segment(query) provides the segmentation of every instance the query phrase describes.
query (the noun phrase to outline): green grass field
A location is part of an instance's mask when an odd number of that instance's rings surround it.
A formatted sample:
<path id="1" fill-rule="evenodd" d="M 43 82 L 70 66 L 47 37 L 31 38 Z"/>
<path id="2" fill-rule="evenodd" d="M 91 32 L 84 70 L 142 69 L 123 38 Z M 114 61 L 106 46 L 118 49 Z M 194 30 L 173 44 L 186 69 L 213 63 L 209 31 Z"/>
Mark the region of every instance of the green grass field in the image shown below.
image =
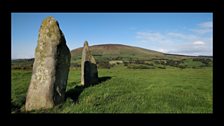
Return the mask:
<path id="1" fill-rule="evenodd" d="M 76 69 L 70 70 L 67 88 L 67 96 L 66 100 L 63 104 L 56 106 L 53 109 L 33 111 L 37 113 L 41 112 L 50 113 L 213 113 L 213 92 L 212 67 L 207 67 L 196 69 L 189 68 L 183 69 L 172 67 L 168 67 L 165 69 L 128 69 L 122 66 L 117 66 L 110 69 L 99 69 L 98 73 L 101 81 L 101 83 L 90 87 L 84 88 L 80 87 L 80 70 Z M 11 101 L 12 107 L 11 112 L 24 112 L 24 107 L 26 94 L 31 76 L 32 72 L 31 71 L 17 70 L 12 70 Z"/>

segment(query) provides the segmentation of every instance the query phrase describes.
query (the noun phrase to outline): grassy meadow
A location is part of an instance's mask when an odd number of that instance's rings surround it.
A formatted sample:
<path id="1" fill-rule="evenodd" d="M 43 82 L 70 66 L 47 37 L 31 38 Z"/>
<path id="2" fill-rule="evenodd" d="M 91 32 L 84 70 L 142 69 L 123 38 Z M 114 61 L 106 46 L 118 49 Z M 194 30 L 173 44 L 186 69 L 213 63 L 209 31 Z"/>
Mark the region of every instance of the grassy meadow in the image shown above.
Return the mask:
<path id="1" fill-rule="evenodd" d="M 166 67 L 166 69 L 154 68 L 156 69 L 129 69 L 123 65 L 117 65 L 108 69 L 99 68 L 98 72 L 100 83 L 86 88 L 80 87 L 80 69 L 76 68 L 70 70 L 66 92 L 66 101 L 62 104 L 58 105 L 51 109 L 32 111 L 35 113 L 99 113 L 212 113 L 213 109 L 213 92 L 212 67 L 192 68 L 187 68 L 183 69 L 176 67 Z M 24 112 L 25 99 L 32 72 L 31 70 L 21 70 L 13 69 L 11 73 L 11 95 L 11 105 L 12 103 L 11 113 Z"/>

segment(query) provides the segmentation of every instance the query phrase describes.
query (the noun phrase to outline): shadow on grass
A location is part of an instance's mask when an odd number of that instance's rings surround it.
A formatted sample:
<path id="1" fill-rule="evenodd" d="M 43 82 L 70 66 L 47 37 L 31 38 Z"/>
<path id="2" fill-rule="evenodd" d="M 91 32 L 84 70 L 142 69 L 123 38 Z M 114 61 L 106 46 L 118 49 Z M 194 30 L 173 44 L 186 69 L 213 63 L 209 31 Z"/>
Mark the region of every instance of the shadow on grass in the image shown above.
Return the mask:
<path id="1" fill-rule="evenodd" d="M 84 89 L 84 86 L 75 86 L 75 87 L 67 91 L 65 95 L 66 99 L 69 98 L 70 98 L 74 101 L 72 102 L 77 102 L 79 96 Z"/>
<path id="2" fill-rule="evenodd" d="M 20 111 L 21 106 L 15 104 L 11 102 L 11 113 L 19 113 Z"/>
<path id="3" fill-rule="evenodd" d="M 75 86 L 75 87 L 71 89 L 66 92 L 65 96 L 66 100 L 67 98 L 71 98 L 73 101 L 73 102 L 77 102 L 78 100 L 78 98 L 82 91 L 86 88 L 88 88 L 88 86 L 77 85 L 79 86 Z M 103 77 L 99 77 L 98 83 L 90 85 L 93 86 L 103 83 L 101 82 L 104 82 L 112 78 L 113 77 L 107 76 Z"/>
<path id="4" fill-rule="evenodd" d="M 25 95 L 23 98 L 21 95 L 20 99 L 17 99 L 17 102 L 16 102 L 11 99 L 11 113 L 17 113 L 21 112 L 21 108 L 24 104 L 25 106 Z"/>
<path id="5" fill-rule="evenodd" d="M 105 77 L 100 77 L 98 78 L 99 80 L 100 81 L 96 84 L 94 85 L 101 84 L 103 82 L 104 82 L 112 78 L 113 77 L 107 76 L 103 76 Z"/>

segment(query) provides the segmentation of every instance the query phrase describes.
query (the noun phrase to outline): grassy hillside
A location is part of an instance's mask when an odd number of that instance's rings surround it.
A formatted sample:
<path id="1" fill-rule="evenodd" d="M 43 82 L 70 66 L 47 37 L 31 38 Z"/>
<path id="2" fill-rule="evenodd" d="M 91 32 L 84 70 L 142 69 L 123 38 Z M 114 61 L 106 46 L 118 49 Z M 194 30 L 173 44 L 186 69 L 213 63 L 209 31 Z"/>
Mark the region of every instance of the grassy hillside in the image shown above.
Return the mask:
<path id="1" fill-rule="evenodd" d="M 86 88 L 80 87 L 80 69 L 74 70 L 70 70 L 66 94 L 67 97 L 65 103 L 57 106 L 52 109 L 46 110 L 33 111 L 33 112 L 68 113 L 212 113 L 212 74 L 212 68 L 210 67 L 195 69 L 190 68 L 184 69 L 180 69 L 175 67 L 171 67 L 164 69 L 129 69 L 120 64 L 110 69 L 99 69 L 99 76 L 101 81 L 99 84 Z M 31 71 L 13 70 L 12 73 L 12 107 L 12 112 L 23 112 L 25 100 L 25 96 L 31 76 Z"/>
<path id="2" fill-rule="evenodd" d="M 93 55 L 99 60 L 104 59 L 104 60 L 109 59 L 118 59 L 129 60 L 130 58 L 135 59 L 149 59 L 161 57 L 164 57 L 164 54 L 155 51 L 143 49 L 144 48 L 133 47 L 125 45 L 115 44 L 106 44 L 104 45 L 98 45 L 90 46 L 90 49 Z M 81 57 L 82 48 L 79 48 L 71 51 L 72 59 L 75 60 L 80 59 Z"/>
<path id="3" fill-rule="evenodd" d="M 51 109 L 34 111 L 32 112 L 69 113 L 212 113 L 212 104 L 213 96 L 212 89 L 213 61 L 212 57 L 204 56 L 187 56 L 170 54 L 166 54 L 141 48 L 115 44 L 109 44 L 105 45 L 101 45 L 89 46 L 97 62 L 99 76 L 100 81 L 99 84 L 86 88 L 80 87 L 80 68 L 82 48 L 79 48 L 71 51 L 72 56 L 66 93 L 66 102 Z M 22 59 L 20 60 L 12 60 L 11 85 L 11 110 L 13 113 L 20 112 L 24 112 L 25 99 L 32 72 L 32 65 L 35 59 Z"/>

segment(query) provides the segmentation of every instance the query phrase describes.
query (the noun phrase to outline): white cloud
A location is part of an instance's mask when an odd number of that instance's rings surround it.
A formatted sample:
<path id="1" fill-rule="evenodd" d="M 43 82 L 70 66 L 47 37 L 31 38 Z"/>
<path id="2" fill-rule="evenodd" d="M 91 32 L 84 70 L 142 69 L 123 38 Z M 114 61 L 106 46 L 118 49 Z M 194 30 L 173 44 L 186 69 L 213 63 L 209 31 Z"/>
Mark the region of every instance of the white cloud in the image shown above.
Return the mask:
<path id="1" fill-rule="evenodd" d="M 202 41 L 194 41 L 193 44 L 196 45 L 204 45 L 206 43 Z"/>
<path id="2" fill-rule="evenodd" d="M 159 51 L 165 53 L 170 53 L 188 55 L 212 55 L 212 36 L 203 36 L 196 34 L 192 33 L 186 34 L 174 32 L 161 33 L 159 32 L 137 32 L 136 36 L 138 43 L 138 45 L 144 48 L 153 49 L 151 50 Z"/>

